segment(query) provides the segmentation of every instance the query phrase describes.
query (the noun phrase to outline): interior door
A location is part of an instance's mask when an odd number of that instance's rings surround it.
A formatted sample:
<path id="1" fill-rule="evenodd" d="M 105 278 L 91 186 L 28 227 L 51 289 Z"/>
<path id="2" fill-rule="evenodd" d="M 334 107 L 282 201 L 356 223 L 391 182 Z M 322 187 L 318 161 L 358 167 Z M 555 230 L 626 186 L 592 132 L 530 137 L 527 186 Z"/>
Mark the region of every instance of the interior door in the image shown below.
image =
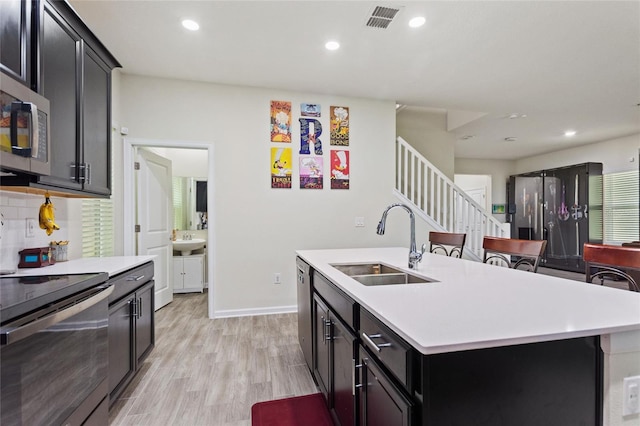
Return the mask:
<path id="1" fill-rule="evenodd" d="M 172 267 L 173 269 L 172 258 L 173 251 L 171 237 L 173 222 L 172 191 L 172 168 L 170 160 L 143 148 L 136 148 L 136 160 L 139 164 L 139 168 L 136 172 L 136 195 L 137 225 L 141 226 L 137 236 L 137 255 L 156 255 L 154 262 L 154 277 L 155 281 L 154 304 L 156 310 L 170 303 L 173 298 Z"/>

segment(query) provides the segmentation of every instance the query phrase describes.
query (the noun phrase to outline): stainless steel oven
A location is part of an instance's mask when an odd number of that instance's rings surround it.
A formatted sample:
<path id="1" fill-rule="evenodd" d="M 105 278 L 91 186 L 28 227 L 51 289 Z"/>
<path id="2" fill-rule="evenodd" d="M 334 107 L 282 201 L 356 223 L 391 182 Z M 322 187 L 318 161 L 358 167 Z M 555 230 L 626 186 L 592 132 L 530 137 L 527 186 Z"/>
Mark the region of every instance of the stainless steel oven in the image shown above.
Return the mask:
<path id="1" fill-rule="evenodd" d="M 0 330 L 0 364 L 1 376 L 0 425 L 79 425 L 91 418 L 90 424 L 108 424 L 108 297 L 114 288 L 106 283 L 107 274 L 82 274 L 82 275 L 11 278 L 0 278 L 0 292 L 2 323 Z"/>
<path id="2" fill-rule="evenodd" d="M 3 171 L 14 172 L 20 172 L 38 175 L 50 175 L 50 125 L 50 104 L 47 99 L 0 72 L 0 167 Z"/>

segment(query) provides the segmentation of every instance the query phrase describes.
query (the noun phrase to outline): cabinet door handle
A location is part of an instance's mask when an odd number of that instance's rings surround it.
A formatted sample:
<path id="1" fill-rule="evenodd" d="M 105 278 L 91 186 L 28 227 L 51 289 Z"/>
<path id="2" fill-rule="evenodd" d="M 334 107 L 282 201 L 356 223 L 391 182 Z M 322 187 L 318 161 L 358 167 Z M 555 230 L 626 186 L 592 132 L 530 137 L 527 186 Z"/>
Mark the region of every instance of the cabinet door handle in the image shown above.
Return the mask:
<path id="1" fill-rule="evenodd" d="M 326 328 L 331 326 L 331 321 L 325 319 L 322 315 L 321 320 L 323 324 L 323 344 L 326 344 L 327 340 L 331 339 L 331 335 L 330 328 L 329 329 L 329 330 Z"/>
<path id="2" fill-rule="evenodd" d="M 132 317 L 136 317 L 137 319 L 137 299 L 130 299 L 128 303 L 130 307 L 130 316 Z"/>
<path id="3" fill-rule="evenodd" d="M 362 337 L 364 341 L 369 347 L 377 352 L 381 352 L 382 348 L 387 347 L 391 347 L 391 343 L 383 343 L 377 344 L 373 342 L 372 338 L 378 338 L 382 337 L 381 334 L 374 334 L 370 336 L 368 335 L 364 332 L 361 333 Z"/>
<path id="4" fill-rule="evenodd" d="M 360 384 L 356 384 L 356 369 L 364 367 L 363 366 L 363 364 L 356 364 L 356 359 L 352 359 L 352 396 L 355 396 L 356 390 L 356 388 L 360 388 L 364 385 Z"/>
<path id="5" fill-rule="evenodd" d="M 143 302 L 141 296 L 138 300 L 139 305 L 138 306 L 138 314 L 137 318 L 140 319 L 142 316 L 142 310 Z"/>
<path id="6" fill-rule="evenodd" d="M 135 275 L 131 275 L 131 276 L 126 277 L 126 281 L 138 281 L 142 280 L 145 276 L 144 275 L 140 275 L 136 276 Z"/>

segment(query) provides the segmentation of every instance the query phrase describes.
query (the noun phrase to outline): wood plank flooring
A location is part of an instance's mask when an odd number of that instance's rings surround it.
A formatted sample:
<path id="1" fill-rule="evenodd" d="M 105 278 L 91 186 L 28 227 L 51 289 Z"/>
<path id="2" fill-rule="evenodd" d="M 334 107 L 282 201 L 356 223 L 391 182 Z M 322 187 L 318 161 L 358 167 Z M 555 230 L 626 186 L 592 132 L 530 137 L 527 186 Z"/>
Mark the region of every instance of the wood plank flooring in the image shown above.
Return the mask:
<path id="1" fill-rule="evenodd" d="M 298 342 L 296 314 L 281 314 L 211 320 L 207 318 L 207 294 L 174 294 L 174 301 L 156 312 L 156 345 L 137 375 L 110 411 L 109 425 L 167 425 L 250 426 L 250 407 L 256 402 L 318 392 L 304 359 Z"/>

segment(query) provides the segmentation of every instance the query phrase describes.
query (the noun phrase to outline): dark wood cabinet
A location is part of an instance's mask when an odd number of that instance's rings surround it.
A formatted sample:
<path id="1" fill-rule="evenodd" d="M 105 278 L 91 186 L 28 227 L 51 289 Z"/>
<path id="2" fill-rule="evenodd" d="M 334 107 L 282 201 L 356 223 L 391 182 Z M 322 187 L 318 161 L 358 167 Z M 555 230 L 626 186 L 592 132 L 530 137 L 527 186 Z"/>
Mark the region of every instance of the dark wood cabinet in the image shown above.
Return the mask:
<path id="1" fill-rule="evenodd" d="M 330 350 L 329 345 L 331 321 L 329 315 L 330 313 L 328 308 L 319 296 L 315 295 L 313 299 L 314 327 L 314 344 L 313 373 L 317 383 L 327 402 L 330 401 L 330 361 Z"/>
<path id="2" fill-rule="evenodd" d="M 98 54 L 92 45 L 88 29 L 78 28 L 77 17 L 65 2 L 45 1 L 44 6 L 42 34 L 42 68 L 40 73 L 42 93 L 50 101 L 52 110 L 51 123 L 52 133 L 51 174 L 40 178 L 39 183 L 91 194 L 107 196 L 111 193 L 111 148 L 110 125 L 111 70 L 119 64 L 105 52 Z"/>
<path id="3" fill-rule="evenodd" d="M 26 86 L 32 87 L 31 75 L 32 61 L 31 52 L 32 22 L 32 2 L 20 0 L 2 0 L 0 3 L 0 69 Z"/>
<path id="4" fill-rule="evenodd" d="M 111 69 L 90 47 L 85 47 L 83 59 L 83 80 L 82 123 L 82 143 L 81 150 L 83 159 L 79 162 L 85 166 L 84 178 L 82 182 L 86 191 L 99 194 L 110 195 L 111 179 L 110 173 L 111 165 L 110 114 L 110 77 Z"/>
<path id="5" fill-rule="evenodd" d="M 360 424 L 370 426 L 408 426 L 412 424 L 412 403 L 387 375 L 373 357 L 369 355 L 365 349 L 360 348 L 361 368 L 360 406 L 361 406 Z"/>
<path id="6" fill-rule="evenodd" d="M 42 41 L 42 61 L 41 86 L 43 95 L 50 101 L 51 109 L 51 142 L 52 149 L 50 154 L 51 174 L 40 178 L 40 182 L 54 186 L 77 190 L 82 190 L 82 186 L 78 179 L 76 166 L 80 161 L 78 147 L 79 132 L 77 124 L 79 115 L 78 102 L 78 83 L 80 79 L 80 60 L 78 53 L 81 49 L 81 38 L 54 8 L 45 3 L 42 27 L 43 34 Z"/>
<path id="7" fill-rule="evenodd" d="M 0 17 L 2 24 L 2 71 L 32 88 L 50 101 L 50 129 L 51 145 L 50 154 L 51 173 L 46 176 L 20 174 L 3 179 L 3 186 L 25 186 L 56 191 L 58 195 L 66 194 L 109 197 L 111 193 L 111 70 L 120 65 L 105 47 L 86 26 L 66 1 L 54 0 L 14 1 L 0 1 Z"/>
<path id="8" fill-rule="evenodd" d="M 332 353 L 332 391 L 333 395 L 332 408 L 332 413 L 342 426 L 354 425 L 356 420 L 355 373 L 357 339 L 354 333 L 340 320 L 336 318 L 332 320 L 332 332 L 331 337 Z"/>
<path id="9" fill-rule="evenodd" d="M 355 332 L 342 318 L 325 299 L 343 301 L 337 305 L 354 306 L 354 302 L 331 284 L 321 275 L 314 273 L 314 283 L 318 283 L 317 292 L 313 297 L 314 329 L 314 342 L 313 373 L 317 383 L 326 400 L 328 408 L 335 423 L 344 426 L 356 424 L 355 373 L 357 338 Z"/>
<path id="10" fill-rule="evenodd" d="M 111 279 L 115 289 L 109 300 L 109 388 L 110 404 L 114 403 L 118 397 L 126 388 L 138 371 L 143 361 L 153 348 L 155 343 L 154 306 L 153 291 L 154 287 L 153 274 L 153 264 L 147 264 L 119 275 Z"/>

